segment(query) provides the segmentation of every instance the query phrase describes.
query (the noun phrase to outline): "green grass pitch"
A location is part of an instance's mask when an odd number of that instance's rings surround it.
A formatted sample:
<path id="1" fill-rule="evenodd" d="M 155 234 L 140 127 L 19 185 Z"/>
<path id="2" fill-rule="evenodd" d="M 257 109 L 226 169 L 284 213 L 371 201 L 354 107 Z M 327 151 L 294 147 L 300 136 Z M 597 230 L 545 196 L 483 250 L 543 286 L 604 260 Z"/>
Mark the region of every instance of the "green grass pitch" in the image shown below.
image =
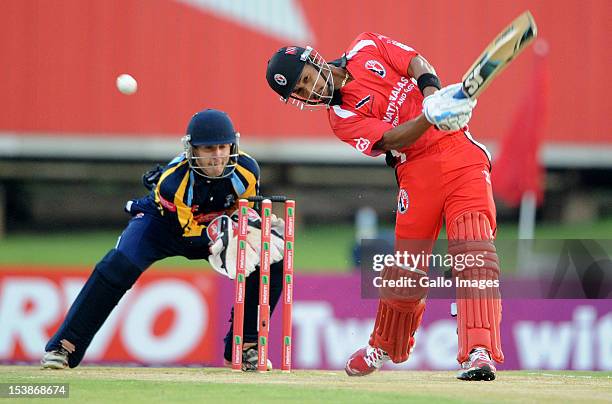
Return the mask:
<path id="1" fill-rule="evenodd" d="M 69 383 L 69 401 L 93 403 L 166 403 L 170 402 L 199 403 L 207 402 L 216 403 L 272 402 L 287 403 L 371 403 L 386 402 L 447 403 L 536 402 L 540 403 L 609 402 L 612 389 L 612 372 L 594 372 L 510 371 L 500 372 L 495 382 L 465 382 L 454 379 L 454 372 L 418 371 L 384 371 L 365 377 L 348 377 L 341 371 L 295 371 L 289 374 L 274 371 L 265 374 L 234 372 L 228 369 L 206 368 L 152 368 L 96 367 L 85 366 L 74 369 L 57 371 L 21 366 L 0 366 L 0 380 L 4 383 Z M 18 401 L 38 402 L 33 398 Z"/>

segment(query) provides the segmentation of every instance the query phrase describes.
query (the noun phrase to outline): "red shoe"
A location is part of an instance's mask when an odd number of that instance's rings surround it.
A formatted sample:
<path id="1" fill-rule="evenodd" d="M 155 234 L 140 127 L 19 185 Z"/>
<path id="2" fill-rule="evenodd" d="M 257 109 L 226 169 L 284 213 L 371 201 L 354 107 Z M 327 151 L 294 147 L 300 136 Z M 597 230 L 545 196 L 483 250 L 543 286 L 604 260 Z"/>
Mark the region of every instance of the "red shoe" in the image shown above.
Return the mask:
<path id="1" fill-rule="evenodd" d="M 496 369 L 488 351 L 485 348 L 477 347 L 470 352 L 469 359 L 461 364 L 462 369 L 458 373 L 457 378 L 461 380 L 474 381 L 493 381 L 496 377 Z"/>
<path id="2" fill-rule="evenodd" d="M 384 363 L 390 360 L 390 359 L 386 352 L 379 348 L 374 348 L 369 345 L 356 351 L 349 359 L 345 367 L 345 370 L 348 376 L 364 376 L 372 373 L 376 370 L 381 368 Z"/>

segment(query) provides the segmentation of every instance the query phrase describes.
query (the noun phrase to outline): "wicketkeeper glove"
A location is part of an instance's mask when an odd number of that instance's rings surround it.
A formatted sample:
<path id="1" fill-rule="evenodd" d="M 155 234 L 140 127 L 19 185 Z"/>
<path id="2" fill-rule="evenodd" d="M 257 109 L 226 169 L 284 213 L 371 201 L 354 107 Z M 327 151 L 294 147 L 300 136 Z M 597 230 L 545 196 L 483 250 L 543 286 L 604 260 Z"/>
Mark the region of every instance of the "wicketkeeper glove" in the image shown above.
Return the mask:
<path id="1" fill-rule="evenodd" d="M 210 253 L 208 260 L 214 270 L 231 279 L 235 279 L 236 275 L 237 243 L 237 225 L 228 215 L 221 215 L 214 219 L 207 227 L 207 234 L 211 242 L 210 247 Z M 246 277 L 255 271 L 257 265 L 259 265 L 259 253 L 248 243 L 246 243 L 246 254 L 245 271 Z"/>
<path id="2" fill-rule="evenodd" d="M 282 260 L 284 255 L 284 220 L 273 215 L 271 216 L 271 239 L 270 258 L 271 264 L 276 263 Z M 261 250 L 261 218 L 255 209 L 248 208 L 248 227 L 247 242 L 259 255 Z M 232 213 L 231 217 L 236 223 L 238 220 L 238 209 Z"/>
<path id="3" fill-rule="evenodd" d="M 454 95 L 461 90 L 462 83 L 458 83 L 443 88 L 423 100 L 423 113 L 428 121 L 440 129 L 446 131 L 454 131 L 459 130 L 467 125 L 471 117 L 473 108 L 477 105 L 477 101 L 466 98 L 454 98 Z"/>

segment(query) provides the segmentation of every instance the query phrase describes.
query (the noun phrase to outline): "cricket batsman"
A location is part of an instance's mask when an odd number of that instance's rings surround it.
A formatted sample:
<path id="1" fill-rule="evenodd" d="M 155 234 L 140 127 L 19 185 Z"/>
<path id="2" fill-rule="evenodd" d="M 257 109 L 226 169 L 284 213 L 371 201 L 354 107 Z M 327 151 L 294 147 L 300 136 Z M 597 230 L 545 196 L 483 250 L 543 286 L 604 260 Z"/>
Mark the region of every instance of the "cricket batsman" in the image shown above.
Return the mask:
<path id="1" fill-rule="evenodd" d="M 142 182 L 152 191 L 145 197 L 129 201 L 125 208 L 132 217 L 115 246 L 98 262 L 86 283 L 73 303 L 62 324 L 46 345 L 41 363 L 43 368 L 58 369 L 78 366 L 93 338 L 120 300 L 145 270 L 155 262 L 171 256 L 181 256 L 191 259 L 206 259 L 214 270 L 234 280 L 236 274 L 237 236 L 237 200 L 257 195 L 259 188 L 260 171 L 256 160 L 239 150 L 239 135 L 228 115 L 220 110 L 206 109 L 192 116 L 183 139 L 184 152 L 163 168 L 146 173 Z M 257 368 L 257 307 L 259 290 L 260 218 L 255 210 L 250 209 L 247 241 L 245 313 L 244 318 L 244 347 L 242 370 L 254 372 Z M 270 305 L 273 312 L 282 290 L 284 220 L 272 215 Z M 233 311 L 225 341 L 224 357 L 226 366 L 231 366 L 232 355 Z"/>
<path id="2" fill-rule="evenodd" d="M 436 240 L 445 219 L 449 245 L 453 244 L 453 254 L 481 253 L 488 257 L 483 266 L 468 267 L 456 273 L 461 280 L 498 280 L 500 270 L 494 243 L 496 228 L 496 212 L 490 180 L 490 155 L 484 147 L 473 139 L 467 128 L 476 101 L 454 98 L 462 84 L 442 87 L 434 69 L 423 56 L 409 46 L 383 35 L 367 32 L 359 35 L 340 58 L 329 63 L 312 47 L 286 46 L 274 53 L 268 63 L 266 74 L 267 82 L 283 101 L 303 109 L 326 108 L 333 133 L 341 140 L 365 155 L 375 157 L 386 153 L 386 162 L 394 168 L 399 189 L 395 231 L 396 249 L 402 240 Z M 497 293 L 457 295 L 458 317 L 458 361 L 462 367 L 457 377 L 463 380 L 494 380 L 496 373 L 494 362 L 502 363 L 504 359 L 500 340 L 501 300 Z M 348 376 L 362 376 L 372 373 L 390 360 L 398 364 L 407 360 L 415 342 L 414 335 L 421 322 L 425 307 L 425 299 L 419 297 L 399 299 L 384 296 L 380 299 L 375 324 L 367 345 L 348 358 L 345 369 Z"/>

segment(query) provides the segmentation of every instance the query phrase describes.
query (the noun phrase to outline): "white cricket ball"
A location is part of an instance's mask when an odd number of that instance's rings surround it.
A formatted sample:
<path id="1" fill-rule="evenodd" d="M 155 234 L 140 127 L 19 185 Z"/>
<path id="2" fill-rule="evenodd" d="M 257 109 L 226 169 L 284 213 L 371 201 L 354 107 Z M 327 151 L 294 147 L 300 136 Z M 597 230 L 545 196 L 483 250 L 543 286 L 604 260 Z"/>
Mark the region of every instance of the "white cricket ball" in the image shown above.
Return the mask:
<path id="1" fill-rule="evenodd" d="M 117 77 L 116 82 L 117 89 L 122 93 L 128 95 L 134 94 L 137 90 L 138 85 L 136 80 L 132 76 L 128 74 L 122 74 Z"/>

